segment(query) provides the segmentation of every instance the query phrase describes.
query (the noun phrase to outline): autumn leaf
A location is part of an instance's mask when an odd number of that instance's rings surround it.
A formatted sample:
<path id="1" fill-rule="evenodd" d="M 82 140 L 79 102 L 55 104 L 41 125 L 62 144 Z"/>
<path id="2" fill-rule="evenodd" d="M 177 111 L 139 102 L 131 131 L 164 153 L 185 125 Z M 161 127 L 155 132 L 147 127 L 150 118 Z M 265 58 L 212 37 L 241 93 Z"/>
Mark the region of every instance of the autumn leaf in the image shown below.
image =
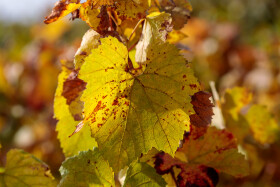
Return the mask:
<path id="1" fill-rule="evenodd" d="M 164 153 L 160 153 L 155 156 L 155 166 L 154 166 L 157 172 L 163 176 L 165 180 L 168 184 L 168 186 L 193 186 L 202 187 L 207 186 L 212 187 L 217 185 L 219 178 L 218 174 L 215 170 L 215 169 L 202 165 L 191 165 L 183 162 L 178 159 L 174 158 L 173 158 L 169 155 Z"/>
<path id="2" fill-rule="evenodd" d="M 71 13 L 80 8 L 81 4 L 77 3 L 71 3 L 71 1 L 67 0 L 61 0 L 57 2 L 54 7 L 51 14 L 45 18 L 44 23 L 48 24 L 56 21 Z"/>
<path id="3" fill-rule="evenodd" d="M 114 174 L 108 163 L 101 155 L 97 149 L 93 149 L 95 150 L 81 151 L 78 156 L 68 158 L 62 164 L 60 171 L 62 178 L 60 182 L 59 186 L 63 187 L 76 186 L 94 186 L 111 187 L 115 186 Z"/>
<path id="4" fill-rule="evenodd" d="M 213 109 L 212 109 L 214 106 L 211 102 L 210 100 L 211 94 L 208 93 L 203 91 L 202 91 L 195 93 L 192 97 L 192 99 L 191 104 L 192 104 L 196 114 L 194 114 L 190 116 L 191 124 L 196 126 L 199 127 L 205 127 L 211 124 L 211 120 L 213 115 Z"/>
<path id="5" fill-rule="evenodd" d="M 69 75 L 73 74 L 73 71 L 64 66 L 63 65 L 62 70 L 59 76 L 58 81 L 58 85 L 55 96 L 54 106 L 54 110 L 55 116 L 58 121 L 56 128 L 56 130 L 58 133 L 58 139 L 60 140 L 61 146 L 66 157 L 75 155 L 80 151 L 84 151 L 92 148 L 97 146 L 93 138 L 91 137 L 90 128 L 86 127 L 81 130 L 79 134 L 69 137 L 73 132 L 75 130 L 81 119 L 81 114 L 83 107 L 80 102 L 80 97 L 81 91 L 85 84 L 82 80 L 78 80 L 77 78 L 68 82 Z M 76 98 L 71 106 L 67 104 L 73 99 L 74 95 Z M 63 91 L 66 96 L 70 95 L 72 97 L 65 98 L 63 95 Z M 76 113 L 76 121 L 74 115 L 73 117 L 73 113 Z M 68 90 L 69 91 L 65 91 L 65 85 Z M 72 84 L 75 83 L 75 79 L 77 80 L 77 84 Z M 67 86 L 70 82 L 71 86 Z"/>
<path id="6" fill-rule="evenodd" d="M 166 40 L 168 32 L 172 31 L 171 20 L 170 14 L 164 13 L 155 12 L 149 15 L 148 15 L 145 21 L 143 28 L 141 37 L 137 45 L 136 46 L 136 50 L 135 61 L 139 63 L 143 63 L 146 62 L 147 58 L 147 52 L 152 49 L 152 47 L 155 43 L 159 44 L 160 43 L 164 43 Z"/>
<path id="7" fill-rule="evenodd" d="M 182 148 L 180 148 L 176 154 L 176 157 L 185 162 L 189 164 L 199 165 L 203 165 L 214 168 L 219 171 L 238 177 L 243 177 L 249 174 L 249 167 L 247 162 L 242 154 L 238 153 L 236 140 L 231 133 L 225 130 L 219 130 L 214 127 L 209 127 L 206 134 L 198 138 L 198 139 L 191 134 L 186 140 Z"/>
<path id="8" fill-rule="evenodd" d="M 100 37 L 100 36 L 97 32 L 92 29 L 89 29 L 84 35 L 80 46 L 75 55 L 74 62 L 76 71 L 77 70 L 79 70 L 84 62 L 84 59 L 90 54 L 92 49 L 97 48 L 100 43 L 99 41 Z"/>
<path id="9" fill-rule="evenodd" d="M 95 9 L 90 6 L 89 6 L 86 4 L 82 4 L 82 5 L 79 12 L 80 14 L 80 18 L 88 24 L 91 28 L 96 30 L 99 25 L 101 19 L 98 16 L 100 12 L 100 10 L 99 9 Z"/>
<path id="10" fill-rule="evenodd" d="M 84 124 L 90 124 L 92 135 L 98 143 L 99 148 L 115 171 L 118 171 L 139 157 L 141 153 L 145 153 L 153 147 L 168 153 L 174 155 L 180 141 L 183 137 L 184 131 L 188 131 L 190 123 L 189 119 L 189 115 L 194 114 L 190 96 L 199 91 L 200 87 L 189 65 L 174 46 L 169 44 L 160 44 L 153 48 L 148 53 L 148 60 L 143 68 L 143 72 L 136 75 L 129 72 L 128 61 L 128 52 L 126 47 L 115 38 L 110 37 L 101 39 L 101 44 L 97 49 L 93 49 L 91 54 L 85 60 L 85 62 L 80 71 L 79 78 L 86 82 L 87 86 L 82 96 L 82 101 L 84 101 Z"/>
<path id="11" fill-rule="evenodd" d="M 162 177 L 158 174 L 156 172 L 154 168 L 145 163 L 135 162 L 129 167 L 127 172 L 125 181 L 124 186 L 125 187 L 143 186 L 148 187 L 157 187 L 166 186 L 166 183 Z"/>
<path id="12" fill-rule="evenodd" d="M 53 176 L 51 175 L 49 167 L 47 165 L 30 154 L 18 149 L 11 149 L 7 154 L 6 164 L 5 168 L 0 168 L 0 186 L 14 187 L 15 186 L 41 186 L 52 187 L 56 186 Z"/>

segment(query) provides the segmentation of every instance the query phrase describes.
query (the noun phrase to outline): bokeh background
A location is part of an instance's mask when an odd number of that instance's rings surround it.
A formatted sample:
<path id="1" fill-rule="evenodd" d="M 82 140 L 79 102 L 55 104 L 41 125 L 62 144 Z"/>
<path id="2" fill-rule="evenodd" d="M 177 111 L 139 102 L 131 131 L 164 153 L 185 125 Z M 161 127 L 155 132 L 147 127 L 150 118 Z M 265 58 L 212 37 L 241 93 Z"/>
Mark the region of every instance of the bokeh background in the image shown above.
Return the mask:
<path id="1" fill-rule="evenodd" d="M 57 81 L 57 77 L 60 71 L 60 59 L 72 60 L 76 51 L 80 44 L 83 35 L 89 27 L 85 23 L 79 20 L 71 21 L 64 19 L 50 25 L 43 25 L 44 17 L 50 13 L 52 7 L 56 0 L 0 0 L 0 15 L 0 141 L 2 145 L 0 156 L 0 165 L 4 165 L 6 152 L 12 148 L 21 148 L 33 154 L 47 163 L 55 176 L 59 177 L 58 170 L 64 158 L 57 139 L 55 129 L 56 121 L 53 117 L 53 102 Z M 258 104 L 265 105 L 279 123 L 280 117 L 280 0 L 191 0 L 193 7 L 192 17 L 186 26 L 181 30 L 186 36 L 177 46 L 182 49 L 182 53 L 188 60 L 193 62 L 196 75 L 205 89 L 211 92 L 209 81 L 214 81 L 218 92 L 222 96 L 227 88 L 239 86 L 245 87 L 253 92 L 253 101 Z M 253 175 L 245 179 L 233 179 L 228 176 L 224 177 L 220 184 L 222 186 L 234 186 L 238 185 L 249 186 L 276 186 L 280 184 L 280 145 L 278 141 L 273 144 L 256 148 L 256 157 L 263 163 Z"/>

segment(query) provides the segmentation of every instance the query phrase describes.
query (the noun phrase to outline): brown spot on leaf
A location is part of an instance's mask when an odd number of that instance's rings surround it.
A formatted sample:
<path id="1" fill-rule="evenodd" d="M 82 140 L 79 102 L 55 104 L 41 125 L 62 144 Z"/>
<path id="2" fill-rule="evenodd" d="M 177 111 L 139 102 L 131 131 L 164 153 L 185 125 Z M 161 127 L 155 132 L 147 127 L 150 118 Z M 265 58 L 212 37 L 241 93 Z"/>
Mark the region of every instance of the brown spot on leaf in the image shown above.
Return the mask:
<path id="1" fill-rule="evenodd" d="M 197 87 L 197 85 L 195 84 L 190 84 L 189 87 L 190 85 L 191 89 L 196 89 Z"/>
<path id="2" fill-rule="evenodd" d="M 128 106 L 129 106 L 129 102 L 127 101 L 126 100 L 124 104 Z"/>
<path id="3" fill-rule="evenodd" d="M 97 105 L 93 111 L 94 112 L 98 112 L 96 111 L 100 110 L 101 104 L 103 102 L 99 101 Z"/>
<path id="4" fill-rule="evenodd" d="M 113 101 L 112 105 L 114 106 L 119 104 L 118 98 L 117 98 Z"/>

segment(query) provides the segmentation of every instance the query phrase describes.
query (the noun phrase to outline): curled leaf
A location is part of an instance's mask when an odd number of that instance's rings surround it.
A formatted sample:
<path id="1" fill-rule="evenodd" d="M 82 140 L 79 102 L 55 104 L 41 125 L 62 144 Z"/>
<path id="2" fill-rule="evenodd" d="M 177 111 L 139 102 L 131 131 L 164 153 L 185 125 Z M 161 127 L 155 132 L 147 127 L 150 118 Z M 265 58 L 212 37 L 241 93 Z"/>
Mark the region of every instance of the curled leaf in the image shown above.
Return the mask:
<path id="1" fill-rule="evenodd" d="M 81 4 L 77 3 L 69 3 L 69 1 L 65 0 L 60 0 L 60 1 L 56 3 L 53 9 L 51 14 L 45 18 L 44 23 L 48 24 L 56 21 L 67 15 L 72 12 L 80 8 Z"/>

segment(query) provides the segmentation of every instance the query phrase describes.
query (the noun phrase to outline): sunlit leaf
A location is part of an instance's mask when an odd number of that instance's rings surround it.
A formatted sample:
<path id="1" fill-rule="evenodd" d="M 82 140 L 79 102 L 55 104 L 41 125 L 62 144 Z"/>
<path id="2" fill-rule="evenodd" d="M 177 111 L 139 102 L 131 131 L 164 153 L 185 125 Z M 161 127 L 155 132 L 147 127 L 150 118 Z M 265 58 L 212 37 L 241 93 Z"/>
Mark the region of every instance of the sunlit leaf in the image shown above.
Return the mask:
<path id="1" fill-rule="evenodd" d="M 170 14 L 164 13 L 160 13 L 156 12 L 147 16 L 143 28 L 142 35 L 137 45 L 136 46 L 136 54 L 135 56 L 136 62 L 140 63 L 144 63 L 147 59 L 147 53 L 152 47 L 155 43 L 159 44 L 165 42 L 167 37 L 168 32 L 172 30 Z"/>
<path id="2" fill-rule="evenodd" d="M 69 76 L 73 71 L 63 66 L 62 71 L 58 79 L 58 85 L 55 96 L 54 106 L 54 110 L 55 116 L 58 121 L 56 129 L 58 132 L 58 139 L 60 140 L 61 146 L 66 157 L 71 156 L 76 154 L 80 151 L 84 151 L 92 148 L 97 146 L 95 140 L 91 136 L 89 127 L 86 127 L 81 130 L 79 134 L 76 134 L 70 137 L 69 137 L 73 132 L 80 121 L 75 121 L 75 119 L 71 113 L 69 106 L 67 103 L 67 99 L 62 95 L 65 82 Z M 75 110 L 80 109 L 80 113 L 82 110 L 82 108 L 74 102 L 74 106 L 71 107 Z M 71 94 L 80 94 L 77 89 L 75 93 Z"/>
<path id="3" fill-rule="evenodd" d="M 241 177 L 245 176 L 249 174 L 249 166 L 243 154 L 238 153 L 236 140 L 231 133 L 225 130 L 219 130 L 214 127 L 208 127 L 207 133 L 197 139 L 191 135 L 186 139 L 184 144 L 182 148 L 177 151 L 176 156 L 188 164 L 203 165 L 214 168 L 221 172 L 224 172 L 237 177 Z"/>
<path id="4" fill-rule="evenodd" d="M 53 176 L 51 175 L 49 167 L 44 163 L 30 154 L 18 149 L 12 149 L 7 154 L 6 164 L 5 168 L 0 168 L 0 186 L 14 187 L 18 186 L 18 187 L 22 186 L 26 187 L 39 186 L 53 187 L 56 186 Z"/>
<path id="5" fill-rule="evenodd" d="M 62 177 L 59 186 L 65 187 L 87 186 L 93 187 L 98 186 L 107 187 L 111 187 L 115 186 L 114 178 L 114 174 L 108 163 L 101 155 L 97 149 L 93 149 L 95 150 L 91 150 L 80 152 L 78 156 L 68 158 L 66 161 L 64 161 L 60 169 Z"/>
<path id="6" fill-rule="evenodd" d="M 82 42 L 79 49 L 77 51 L 75 55 L 74 63 L 75 65 L 75 69 L 78 70 L 79 70 L 81 66 L 84 62 L 85 57 L 86 57 L 90 54 L 92 49 L 97 48 L 100 43 L 99 40 L 100 36 L 97 32 L 92 29 L 90 29 L 85 33 L 83 37 Z"/>
<path id="7" fill-rule="evenodd" d="M 129 72 L 128 61 L 128 52 L 126 47 L 115 38 L 110 37 L 101 39 L 101 44 L 97 49 L 93 49 L 91 54 L 85 60 L 85 62 L 80 71 L 79 78 L 83 80 L 87 83 L 87 87 L 83 94 L 82 99 L 85 103 L 84 112 L 84 124 L 89 124 L 92 130 L 92 134 L 98 143 L 100 150 L 116 172 L 130 163 L 142 154 L 140 153 L 145 153 L 153 147 L 168 153 L 174 155 L 180 141 L 183 137 L 184 131 L 188 131 L 190 123 L 189 119 L 189 115 L 194 114 L 190 96 L 199 91 L 200 87 L 189 65 L 174 46 L 169 44 L 161 44 L 151 49 L 148 53 L 148 60 L 142 74 L 134 74 Z"/>
<path id="8" fill-rule="evenodd" d="M 60 0 L 60 1 L 56 3 L 54 9 L 53 7 L 52 13 L 48 16 L 46 18 L 44 22 L 44 23 L 48 24 L 56 21 L 71 13 L 80 8 L 81 4 L 77 3 L 69 3 L 69 1 L 65 0 Z"/>
<path id="9" fill-rule="evenodd" d="M 154 168 L 145 163 L 141 163 L 138 162 L 134 163 L 128 168 L 128 169 L 125 182 L 124 185 L 124 187 L 133 187 L 137 186 L 150 187 L 155 187 L 166 186 L 166 183 L 162 177 L 158 174 L 156 172 Z"/>
<path id="10" fill-rule="evenodd" d="M 80 18 L 88 24 L 91 28 L 96 30 L 96 29 L 98 26 L 100 22 L 100 18 L 98 16 L 100 12 L 99 9 L 93 9 L 92 7 L 85 4 L 82 4 L 81 8 L 80 9 Z"/>

